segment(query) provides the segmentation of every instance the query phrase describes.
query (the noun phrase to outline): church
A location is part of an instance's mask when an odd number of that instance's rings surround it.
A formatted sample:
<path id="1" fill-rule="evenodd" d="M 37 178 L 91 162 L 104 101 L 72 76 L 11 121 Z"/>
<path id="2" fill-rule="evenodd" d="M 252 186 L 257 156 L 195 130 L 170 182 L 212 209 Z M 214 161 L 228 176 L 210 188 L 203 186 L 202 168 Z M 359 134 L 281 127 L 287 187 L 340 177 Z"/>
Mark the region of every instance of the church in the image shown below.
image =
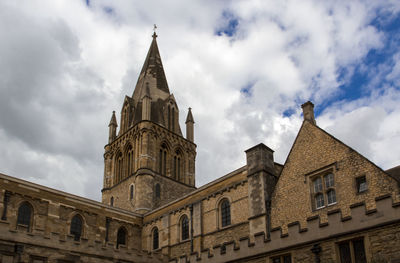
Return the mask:
<path id="1" fill-rule="evenodd" d="M 0 263 L 24 262 L 37 263 L 108 262 L 134 263 L 139 262 L 252 262 L 281 263 L 334 262 L 347 263 L 400 262 L 400 165 L 385 171 L 359 153 L 319 127 L 314 116 L 314 104 L 309 101 L 301 105 L 304 119 L 285 162 L 281 164 L 274 161 L 274 150 L 261 143 L 243 152 L 247 164 L 201 187 L 195 188 L 196 145 L 194 139 L 195 119 L 191 110 L 182 112 L 167 83 L 157 43 L 157 36 L 154 32 L 152 41 L 133 93 L 123 99 L 120 116 L 113 111 L 109 125 L 109 137 L 104 149 L 104 176 L 101 202 L 63 192 L 0 173 Z M 179 122 L 179 114 L 186 114 L 185 137 Z"/>

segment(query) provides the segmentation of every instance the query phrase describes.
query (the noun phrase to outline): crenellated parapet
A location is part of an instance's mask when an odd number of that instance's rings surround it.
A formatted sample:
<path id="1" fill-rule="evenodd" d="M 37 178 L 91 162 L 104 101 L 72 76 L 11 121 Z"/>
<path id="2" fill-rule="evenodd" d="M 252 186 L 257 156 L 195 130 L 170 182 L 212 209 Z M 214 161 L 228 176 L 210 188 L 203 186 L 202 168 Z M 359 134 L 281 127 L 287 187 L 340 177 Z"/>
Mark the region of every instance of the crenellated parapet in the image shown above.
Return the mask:
<path id="1" fill-rule="evenodd" d="M 368 260 L 380 258 L 388 262 L 395 258 L 391 255 L 382 254 L 383 246 L 388 250 L 396 250 L 400 244 L 400 240 L 395 236 L 400 235 L 400 203 L 389 194 L 375 198 L 376 209 L 368 210 L 365 203 L 356 203 L 350 206 L 350 216 L 344 216 L 340 210 L 334 210 L 328 213 L 326 221 L 322 222 L 319 216 L 308 218 L 306 228 L 301 228 L 298 221 L 287 224 L 288 232 L 284 233 L 281 228 L 272 229 L 269 239 L 264 232 L 256 233 L 253 237 L 247 236 L 242 238 L 237 242 L 233 240 L 205 249 L 200 253 L 194 253 L 170 260 L 170 262 L 206 262 L 210 263 L 217 262 L 227 262 L 244 259 L 250 261 L 263 258 L 269 260 L 277 255 L 290 255 L 293 262 L 313 262 L 317 250 L 319 259 L 324 258 L 328 262 L 337 262 L 338 258 L 337 246 L 349 240 L 362 239 L 367 248 L 366 255 Z"/>

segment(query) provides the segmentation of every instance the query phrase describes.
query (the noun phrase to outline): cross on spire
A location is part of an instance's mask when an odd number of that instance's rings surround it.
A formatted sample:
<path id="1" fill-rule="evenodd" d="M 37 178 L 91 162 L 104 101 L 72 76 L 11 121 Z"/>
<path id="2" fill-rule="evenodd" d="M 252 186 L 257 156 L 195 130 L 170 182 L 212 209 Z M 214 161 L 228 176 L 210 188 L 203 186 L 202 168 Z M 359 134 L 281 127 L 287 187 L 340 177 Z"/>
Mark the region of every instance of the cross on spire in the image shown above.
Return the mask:
<path id="1" fill-rule="evenodd" d="M 156 32 L 157 26 L 158 25 L 154 24 L 153 29 L 153 38 L 156 38 L 157 36 Z"/>

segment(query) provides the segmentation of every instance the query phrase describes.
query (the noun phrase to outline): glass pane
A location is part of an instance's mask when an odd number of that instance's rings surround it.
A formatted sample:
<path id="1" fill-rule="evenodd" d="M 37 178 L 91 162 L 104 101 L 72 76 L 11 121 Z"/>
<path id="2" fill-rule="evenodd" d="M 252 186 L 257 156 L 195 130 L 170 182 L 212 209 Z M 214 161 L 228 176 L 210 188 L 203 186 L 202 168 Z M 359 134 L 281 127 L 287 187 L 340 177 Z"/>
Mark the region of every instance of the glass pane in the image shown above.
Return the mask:
<path id="1" fill-rule="evenodd" d="M 340 245 L 339 243 L 340 258 L 340 262 L 343 263 L 352 263 L 351 260 L 351 255 L 350 250 L 349 243 L 341 243 Z"/>
<path id="2" fill-rule="evenodd" d="M 281 263 L 280 257 L 276 257 L 272 259 L 272 262 L 275 263 Z"/>
<path id="3" fill-rule="evenodd" d="M 292 261 L 291 260 L 291 256 L 289 255 L 285 255 L 283 258 L 283 262 L 286 263 L 291 263 Z"/>
<path id="4" fill-rule="evenodd" d="M 78 215 L 77 215 L 72 218 L 71 223 L 70 234 L 74 236 L 74 240 L 77 241 L 79 241 L 81 235 L 82 229 L 82 221 Z"/>
<path id="5" fill-rule="evenodd" d="M 331 204 L 336 203 L 336 198 L 335 191 L 333 190 L 329 190 L 327 194 L 328 198 L 328 204 Z"/>
<path id="6" fill-rule="evenodd" d="M 321 192 L 322 190 L 322 180 L 321 178 L 317 178 L 314 182 L 314 192 Z"/>
<path id="7" fill-rule="evenodd" d="M 329 174 L 324 177 L 325 183 L 326 188 L 333 187 L 334 185 L 334 178 L 333 174 Z"/>
<path id="8" fill-rule="evenodd" d="M 320 208 L 324 206 L 324 196 L 321 194 L 317 194 L 315 198 L 316 208 Z"/>
<path id="9" fill-rule="evenodd" d="M 221 205 L 221 219 L 222 227 L 227 226 L 231 224 L 230 207 L 229 201 L 228 200 L 224 200 Z"/>
<path id="10" fill-rule="evenodd" d="M 355 260 L 356 263 L 365 263 L 367 262 L 366 259 L 364 247 L 364 243 L 362 239 L 358 240 L 353 241 L 353 245 Z"/>
<path id="11" fill-rule="evenodd" d="M 184 216 L 182 220 L 181 226 L 182 236 L 182 240 L 185 240 L 189 238 L 189 222 L 187 216 Z"/>
<path id="12" fill-rule="evenodd" d="M 153 249 L 158 249 L 159 243 L 158 229 L 156 229 L 158 228 L 154 229 L 153 234 Z"/>

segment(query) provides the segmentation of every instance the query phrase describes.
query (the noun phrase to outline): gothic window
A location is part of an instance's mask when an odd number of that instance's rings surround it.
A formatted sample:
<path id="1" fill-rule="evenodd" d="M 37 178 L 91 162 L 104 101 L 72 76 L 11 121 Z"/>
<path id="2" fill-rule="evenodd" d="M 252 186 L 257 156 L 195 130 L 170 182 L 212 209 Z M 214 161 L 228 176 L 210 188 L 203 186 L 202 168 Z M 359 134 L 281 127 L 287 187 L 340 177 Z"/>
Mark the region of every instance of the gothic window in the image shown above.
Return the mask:
<path id="1" fill-rule="evenodd" d="M 185 214 L 181 219 L 181 240 L 187 240 L 189 237 L 189 221 L 187 216 Z"/>
<path id="2" fill-rule="evenodd" d="M 127 236 L 125 228 L 121 227 L 118 229 L 117 236 L 117 244 L 116 246 L 118 249 L 119 245 L 126 245 L 126 236 Z"/>
<path id="3" fill-rule="evenodd" d="M 127 148 L 126 155 L 126 167 L 127 177 L 131 176 L 133 172 L 134 155 L 133 148 L 130 144 Z"/>
<path id="4" fill-rule="evenodd" d="M 221 225 L 222 227 L 229 226 L 231 223 L 231 217 L 230 204 L 228 200 L 226 199 L 224 199 L 221 203 L 220 207 L 221 213 Z"/>
<path id="5" fill-rule="evenodd" d="M 182 171 L 181 162 L 181 156 L 182 156 L 179 150 L 178 149 L 175 153 L 173 167 L 173 176 L 175 180 L 181 181 L 181 169 Z"/>
<path id="6" fill-rule="evenodd" d="M 366 180 L 366 176 L 364 175 L 365 176 L 357 177 L 356 179 L 357 189 L 357 193 L 361 193 L 367 191 L 368 189 L 367 181 Z"/>
<path id="7" fill-rule="evenodd" d="M 174 133 L 175 129 L 175 110 L 176 109 L 172 108 L 172 114 L 171 112 L 172 116 L 172 130 Z"/>
<path id="8" fill-rule="evenodd" d="M 129 194 L 129 199 L 132 200 L 134 199 L 134 185 L 131 185 L 130 188 L 130 192 L 129 190 L 130 196 Z"/>
<path id="9" fill-rule="evenodd" d="M 341 263 L 366 263 L 366 257 L 365 253 L 364 242 L 362 238 L 358 239 L 342 242 L 338 244 L 340 260 Z"/>
<path id="10" fill-rule="evenodd" d="M 158 200 L 161 196 L 161 189 L 160 184 L 157 183 L 155 186 L 155 195 Z"/>
<path id="11" fill-rule="evenodd" d="M 319 209 L 324 207 L 327 205 L 332 205 L 336 203 L 336 201 L 335 182 L 333 173 L 329 173 L 327 174 L 315 176 L 312 180 L 312 188 L 313 200 L 314 206 L 313 204 L 314 209 Z"/>
<path id="12" fill-rule="evenodd" d="M 291 255 L 290 254 L 286 254 L 284 255 L 276 256 L 271 258 L 271 263 L 290 263 L 292 262 L 291 257 Z"/>
<path id="13" fill-rule="evenodd" d="M 167 148 L 165 144 L 162 144 L 159 154 L 159 172 L 160 174 L 165 176 L 166 175 L 167 157 Z"/>
<path id="14" fill-rule="evenodd" d="M 31 205 L 27 202 L 24 202 L 19 206 L 18 211 L 17 224 L 26 227 L 27 231 L 31 230 L 30 229 L 32 213 L 33 210 Z"/>
<path id="15" fill-rule="evenodd" d="M 82 233 L 82 218 L 78 214 L 74 216 L 71 221 L 70 232 L 70 234 L 74 236 L 74 239 L 75 241 L 79 241 L 81 237 Z"/>
<path id="16" fill-rule="evenodd" d="M 167 112 L 168 118 L 167 116 L 168 120 L 168 124 L 167 128 L 170 129 L 171 125 L 171 109 L 169 104 L 168 106 L 168 114 Z"/>
<path id="17" fill-rule="evenodd" d="M 111 197 L 110 200 L 110 206 L 113 206 L 114 204 L 114 197 Z"/>
<path id="18" fill-rule="evenodd" d="M 115 167 L 116 179 L 116 184 L 120 182 L 122 180 L 123 168 L 123 156 L 121 152 L 119 152 L 116 156 L 116 163 Z"/>
<path id="19" fill-rule="evenodd" d="M 153 250 L 155 250 L 159 248 L 159 235 L 158 228 L 154 228 L 152 232 L 152 236 Z"/>

